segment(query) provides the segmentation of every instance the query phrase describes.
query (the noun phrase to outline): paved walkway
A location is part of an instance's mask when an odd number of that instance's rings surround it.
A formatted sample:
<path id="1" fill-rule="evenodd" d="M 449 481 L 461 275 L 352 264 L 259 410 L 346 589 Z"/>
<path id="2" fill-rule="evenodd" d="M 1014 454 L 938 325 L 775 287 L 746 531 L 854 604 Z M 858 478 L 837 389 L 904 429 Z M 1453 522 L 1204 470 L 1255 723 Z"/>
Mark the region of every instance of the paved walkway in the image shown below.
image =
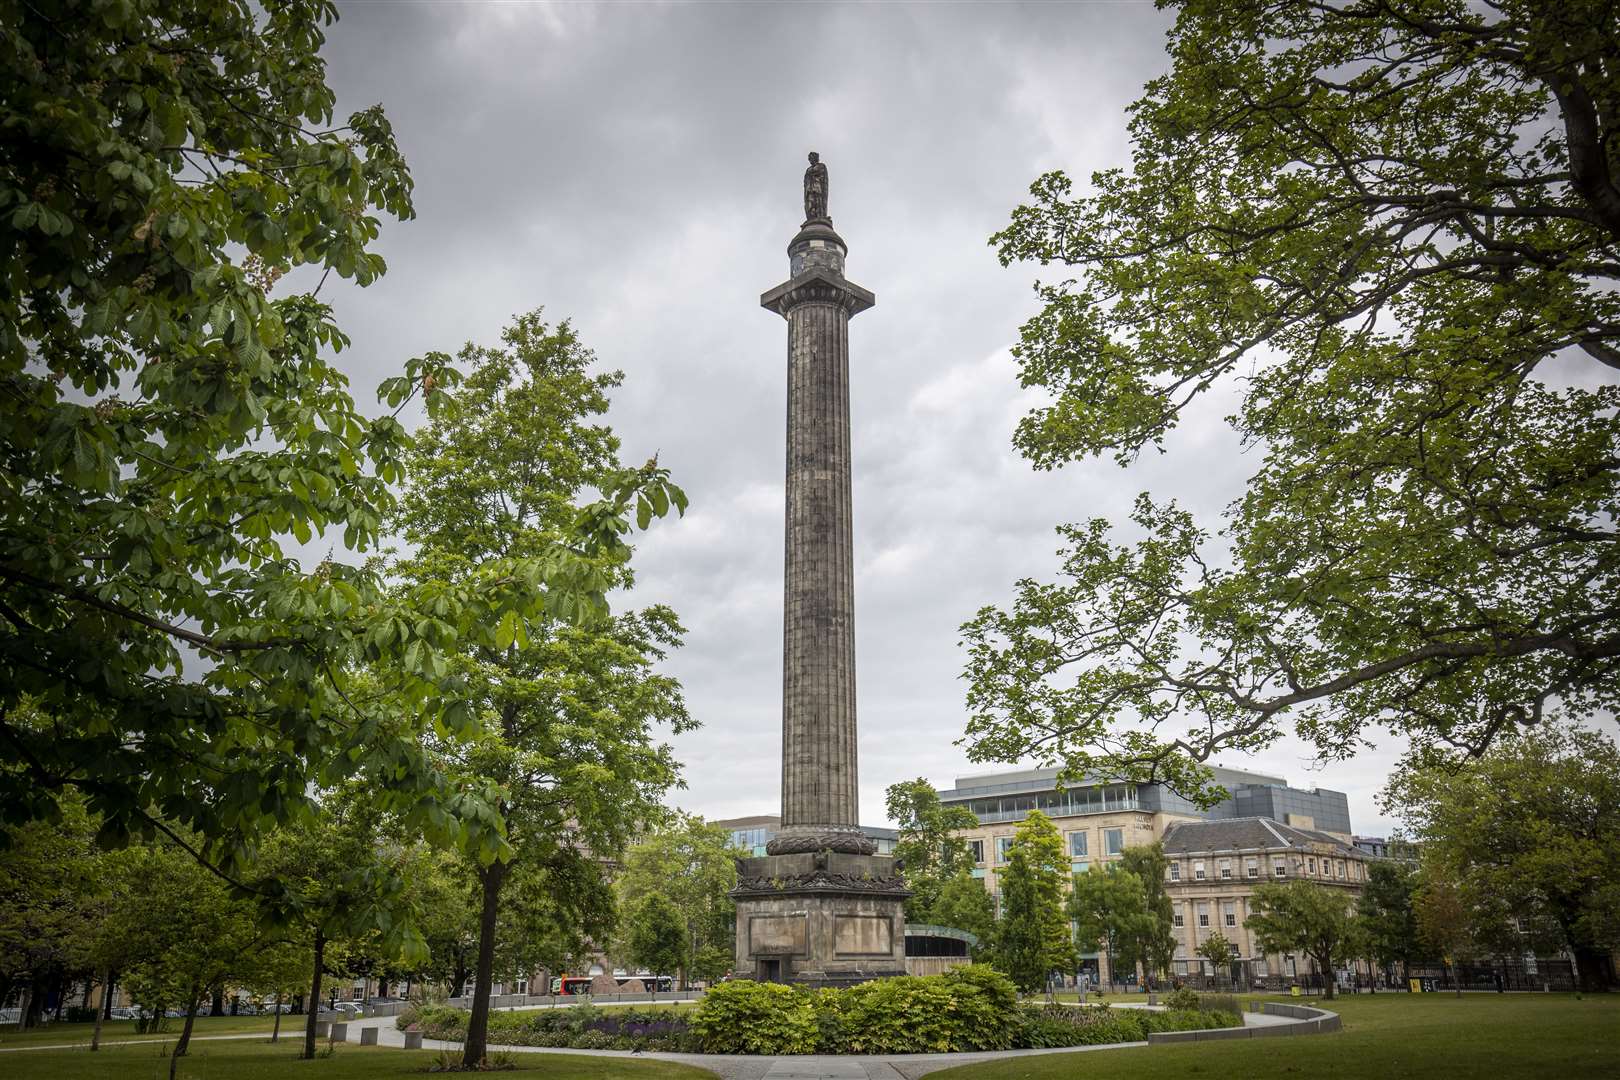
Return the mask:
<path id="1" fill-rule="evenodd" d="M 798 1055 L 771 1057 L 764 1056 L 667 1053 L 491 1045 L 490 1052 L 560 1054 L 665 1060 L 690 1065 L 713 1072 L 723 1080 L 910 1080 L 956 1066 L 1023 1056 L 1078 1053 L 1149 1046 L 1145 1041 L 1066 1048 L 950 1053 L 858 1056 Z M 378 1027 L 379 1045 L 403 1047 L 405 1034 L 394 1027 L 391 1017 L 350 1023 L 350 1041 L 358 1041 L 358 1027 Z M 1251 1027 L 1281 1025 L 1295 1022 L 1287 1018 L 1265 1014 L 1243 1013 L 1244 1024 Z M 424 1049 L 460 1050 L 461 1043 L 424 1039 Z"/>
<path id="2" fill-rule="evenodd" d="M 492 1045 L 490 1052 L 579 1055 L 624 1058 L 641 1058 L 672 1061 L 708 1070 L 723 1080 L 915 1080 L 930 1073 L 962 1065 L 1022 1056 L 1080 1053 L 1101 1050 L 1147 1047 L 1146 1041 L 1066 1048 L 953 1053 L 856 1056 L 805 1055 L 777 1056 L 691 1054 Z M 361 1028 L 377 1027 L 379 1045 L 403 1048 L 404 1036 L 390 1016 L 349 1022 L 348 1042 L 358 1043 Z M 1243 1018 L 1246 1027 L 1286 1025 L 1295 1022 L 1285 1017 L 1245 1012 Z M 87 1039 L 75 1043 L 0 1047 L 0 1052 L 85 1048 Z M 265 1039 L 269 1033 L 263 1032 L 192 1037 L 194 1041 Z M 172 1036 L 131 1040 L 102 1040 L 103 1048 L 172 1040 Z M 460 1051 L 462 1044 L 450 1041 L 424 1040 L 424 1049 Z M 302 1037 L 301 1028 L 291 1034 L 283 1030 L 282 1041 L 295 1041 Z"/>

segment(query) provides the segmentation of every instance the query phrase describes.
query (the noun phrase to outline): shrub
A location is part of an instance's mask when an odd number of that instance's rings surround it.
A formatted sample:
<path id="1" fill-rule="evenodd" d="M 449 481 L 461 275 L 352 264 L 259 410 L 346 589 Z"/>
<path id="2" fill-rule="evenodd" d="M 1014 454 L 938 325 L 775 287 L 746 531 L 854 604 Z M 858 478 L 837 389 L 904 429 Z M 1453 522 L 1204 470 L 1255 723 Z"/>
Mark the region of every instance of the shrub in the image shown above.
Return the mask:
<path id="1" fill-rule="evenodd" d="M 1195 1009 L 1199 1007 L 1200 998 L 1197 992 L 1185 987 L 1179 987 L 1164 998 L 1164 1003 L 1171 1009 Z"/>
<path id="2" fill-rule="evenodd" d="M 815 997 L 807 991 L 780 984 L 734 981 L 717 986 L 706 993 L 691 1022 L 691 1027 L 708 1053 L 782 1054 L 809 1053 L 816 1049 L 818 1030 Z"/>
<path id="3" fill-rule="evenodd" d="M 1226 1013 L 1241 1016 L 1243 1009 L 1236 996 L 1229 994 L 1204 994 L 1199 997 L 1198 1008 L 1206 1011 Z"/>
<path id="4" fill-rule="evenodd" d="M 847 1034 L 844 1052 L 865 1053 L 895 1053 L 940 1052 L 963 1048 L 961 1034 L 953 1012 L 951 988 L 942 979 L 910 976 L 899 976 L 855 985 L 843 992 L 843 1019 Z"/>
<path id="5" fill-rule="evenodd" d="M 1018 1015 L 1016 1038 L 1018 1047 L 1039 1048 L 1053 1048 L 1143 1041 L 1147 1035 L 1141 1017 L 1159 1015 L 1137 1010 L 1112 1010 L 1106 1007 L 1094 1008 L 1078 1008 L 1056 1005 L 1042 1006 L 1024 1006 Z"/>
<path id="6" fill-rule="evenodd" d="M 400 1030 L 407 1030 L 410 1026 L 418 1021 L 420 1009 L 417 1004 L 407 1004 L 396 1015 L 396 1028 Z"/>
<path id="7" fill-rule="evenodd" d="M 469 1015 L 467 1011 L 440 1005 L 419 1007 L 415 1021 L 427 1038 L 459 1041 L 465 1038 Z"/>

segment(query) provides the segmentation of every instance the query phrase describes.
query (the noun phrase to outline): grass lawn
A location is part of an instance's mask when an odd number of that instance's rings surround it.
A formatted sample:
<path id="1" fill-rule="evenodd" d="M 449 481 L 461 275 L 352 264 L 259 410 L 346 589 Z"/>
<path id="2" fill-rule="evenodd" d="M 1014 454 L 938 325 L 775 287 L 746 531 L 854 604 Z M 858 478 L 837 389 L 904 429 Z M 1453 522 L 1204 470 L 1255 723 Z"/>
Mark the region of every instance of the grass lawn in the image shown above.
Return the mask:
<path id="1" fill-rule="evenodd" d="M 305 1061 L 297 1059 L 297 1043 L 286 1039 L 274 1046 L 256 1039 L 193 1043 L 187 1057 L 181 1059 L 178 1076 L 184 1080 L 350 1080 L 421 1077 L 438 1056 L 437 1052 L 339 1045 L 335 1057 Z M 24 1051 L 0 1054 L 0 1076 L 22 1080 L 166 1080 L 169 1060 L 156 1046 L 135 1046 L 97 1051 Z M 513 1054 L 518 1070 L 490 1075 L 520 1079 L 544 1077 L 549 1080 L 714 1080 L 713 1073 L 668 1062 L 551 1054 Z"/>
<path id="2" fill-rule="evenodd" d="M 1068 1055 L 1028 1056 L 930 1074 L 929 1080 L 1037 1080 L 1085 1076 L 1089 1080 L 1184 1080 L 1188 1077 L 1226 1078 L 1299 1077 L 1309 1080 L 1485 1077 L 1496 1080 L 1620 1077 L 1620 995 L 1595 996 L 1508 994 L 1384 994 L 1343 997 L 1322 1006 L 1342 1014 L 1343 1032 L 1290 1038 L 1174 1045 Z M 1312 1005 L 1316 1000 L 1279 997 L 1261 999 Z"/>
<path id="3" fill-rule="evenodd" d="M 89 1044 L 94 1028 L 94 1023 L 57 1023 L 20 1032 L 14 1024 L 0 1025 L 0 1048 L 29 1045 Z M 275 1020 L 273 1014 L 264 1016 L 216 1017 L 198 1016 L 194 1026 L 194 1036 L 220 1035 L 271 1031 Z M 184 1025 L 184 1018 L 168 1018 L 166 1031 L 155 1035 L 136 1035 L 133 1020 L 108 1020 L 103 1023 L 102 1043 L 141 1039 L 174 1041 Z M 301 1030 L 304 1016 L 287 1014 L 282 1016 L 281 1030 L 284 1037 L 290 1029 Z"/>

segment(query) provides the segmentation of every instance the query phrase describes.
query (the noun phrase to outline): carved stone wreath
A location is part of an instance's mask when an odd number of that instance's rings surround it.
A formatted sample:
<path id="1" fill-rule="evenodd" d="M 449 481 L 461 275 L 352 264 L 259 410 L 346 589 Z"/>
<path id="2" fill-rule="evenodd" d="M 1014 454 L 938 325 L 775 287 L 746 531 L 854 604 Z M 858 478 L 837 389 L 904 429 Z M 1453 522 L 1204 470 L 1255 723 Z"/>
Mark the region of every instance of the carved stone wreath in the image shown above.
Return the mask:
<path id="1" fill-rule="evenodd" d="M 829 830 L 803 833 L 796 832 L 779 834 L 768 841 L 767 850 L 771 855 L 810 853 L 825 851 L 869 855 L 877 853 L 876 842 L 862 833 L 852 830 Z"/>
<path id="2" fill-rule="evenodd" d="M 856 892 L 881 895 L 909 896 L 910 892 L 902 878 L 891 876 L 868 877 L 817 870 L 808 874 L 776 876 L 748 876 L 739 878 L 732 895 L 771 895 L 789 892 L 819 891 L 840 892 Z"/>

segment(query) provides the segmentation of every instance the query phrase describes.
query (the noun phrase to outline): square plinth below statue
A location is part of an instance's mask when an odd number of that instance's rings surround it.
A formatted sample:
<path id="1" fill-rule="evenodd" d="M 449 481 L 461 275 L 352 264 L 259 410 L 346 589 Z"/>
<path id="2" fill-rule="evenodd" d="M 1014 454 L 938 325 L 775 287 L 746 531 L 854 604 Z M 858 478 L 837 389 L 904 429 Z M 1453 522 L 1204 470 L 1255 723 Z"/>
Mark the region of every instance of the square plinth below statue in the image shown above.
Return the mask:
<path id="1" fill-rule="evenodd" d="M 738 859 L 738 885 L 730 894 L 736 904 L 736 951 L 739 976 L 762 981 L 790 983 L 812 987 L 843 986 L 904 974 L 905 899 L 909 896 L 892 857 L 819 851 Z"/>

